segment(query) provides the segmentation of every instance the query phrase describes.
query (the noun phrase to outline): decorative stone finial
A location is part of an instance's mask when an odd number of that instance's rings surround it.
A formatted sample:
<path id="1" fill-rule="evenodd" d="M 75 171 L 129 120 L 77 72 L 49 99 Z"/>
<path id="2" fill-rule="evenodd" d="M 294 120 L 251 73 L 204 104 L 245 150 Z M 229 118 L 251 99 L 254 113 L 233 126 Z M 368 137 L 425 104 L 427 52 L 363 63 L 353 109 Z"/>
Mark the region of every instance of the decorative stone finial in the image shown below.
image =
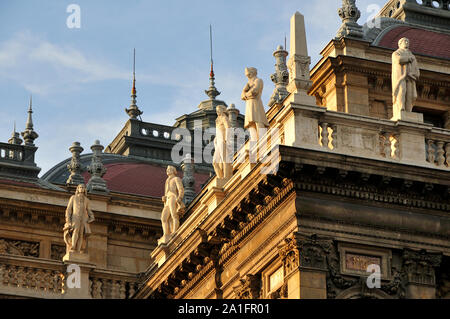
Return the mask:
<path id="1" fill-rule="evenodd" d="M 25 129 L 21 134 L 24 139 L 25 143 L 25 145 L 34 146 L 34 140 L 38 138 L 39 135 L 35 132 L 33 128 L 32 113 L 33 113 L 32 108 L 32 98 L 30 94 L 30 100 L 29 104 L 28 115 Z"/>
<path id="2" fill-rule="evenodd" d="M 361 16 L 360 10 L 356 7 L 356 0 L 342 0 L 342 7 L 338 9 L 338 13 L 342 20 L 342 24 L 337 34 L 337 38 L 348 37 L 352 37 L 363 38 L 363 27 L 356 22 Z"/>
<path id="3" fill-rule="evenodd" d="M 272 105 L 282 103 L 289 94 L 286 88 L 289 82 L 289 74 L 286 62 L 286 58 L 288 53 L 281 45 L 277 47 L 277 50 L 273 54 L 276 60 L 275 71 L 271 76 L 271 80 L 275 83 L 275 88 L 271 97 L 268 104 L 270 108 Z"/>
<path id="4" fill-rule="evenodd" d="M 97 139 L 91 147 L 93 154 L 92 158 L 91 163 L 87 168 L 88 171 L 91 175 L 91 177 L 87 184 L 87 190 L 90 192 L 97 192 L 108 193 L 109 191 L 107 187 L 106 181 L 102 178 L 106 172 L 106 169 L 103 164 L 101 159 L 103 147 Z"/>
<path id="5" fill-rule="evenodd" d="M 235 128 L 238 126 L 238 122 L 237 120 L 240 112 L 235 106 L 235 104 L 231 103 L 229 107 L 227 108 L 228 116 L 229 114 L 230 126 L 231 128 Z"/>
<path id="6" fill-rule="evenodd" d="M 194 161 L 191 156 L 190 154 L 187 154 L 183 161 L 181 167 L 183 171 L 183 176 L 182 181 L 184 188 L 184 200 L 185 205 L 189 205 L 195 197 L 196 196 L 195 187 L 195 179 L 194 175 L 195 167 Z"/>
<path id="7" fill-rule="evenodd" d="M 125 111 L 129 116 L 131 119 L 135 119 L 143 113 L 138 107 L 136 104 L 136 92 L 135 81 L 136 83 L 135 74 L 135 50 L 134 48 L 133 63 L 133 78 L 131 94 L 131 103 L 129 109 L 125 109 Z"/>
<path id="8" fill-rule="evenodd" d="M 81 174 L 84 169 L 80 161 L 80 154 L 83 150 L 83 148 L 81 147 L 79 142 L 73 142 L 72 146 L 69 149 L 72 154 L 71 162 L 67 166 L 68 170 L 70 171 L 70 175 L 66 182 L 68 184 L 75 185 L 84 184 L 84 179 Z"/>
<path id="9" fill-rule="evenodd" d="M 210 76 L 209 81 L 210 79 L 210 85 L 207 91 L 206 89 L 205 92 L 209 97 L 211 100 L 215 100 L 217 96 L 221 94 L 221 92 L 219 92 L 215 86 L 215 80 L 213 68 L 213 64 L 211 61 L 211 67 Z"/>
<path id="10" fill-rule="evenodd" d="M 14 120 L 14 127 L 13 132 L 11 137 L 8 141 L 9 144 L 13 144 L 20 145 L 22 144 L 22 138 L 21 140 L 20 135 L 17 131 L 16 133 L 16 124 Z"/>

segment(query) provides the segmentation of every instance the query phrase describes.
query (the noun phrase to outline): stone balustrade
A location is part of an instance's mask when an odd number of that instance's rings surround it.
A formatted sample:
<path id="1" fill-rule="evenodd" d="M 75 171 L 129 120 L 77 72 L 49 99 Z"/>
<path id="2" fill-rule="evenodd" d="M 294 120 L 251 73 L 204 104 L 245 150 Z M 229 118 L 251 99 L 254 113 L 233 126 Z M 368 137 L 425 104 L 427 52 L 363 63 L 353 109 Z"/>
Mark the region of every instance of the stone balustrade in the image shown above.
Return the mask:
<path id="1" fill-rule="evenodd" d="M 65 276 L 64 265 L 60 262 L 51 261 L 28 257 L 12 256 L 0 255 L 0 290 L 3 294 L 15 296 L 38 298 L 62 298 L 64 288 Z"/>
<path id="2" fill-rule="evenodd" d="M 428 138 L 426 140 L 426 146 L 427 162 L 435 165 L 438 167 L 450 167 L 450 142 L 441 140 L 436 140 Z"/>
<path id="3" fill-rule="evenodd" d="M 127 299 L 131 297 L 135 292 L 137 288 L 137 277 L 133 277 L 128 274 L 110 271 L 103 271 L 95 270 L 89 277 L 90 287 L 90 291 L 92 298 L 97 299 Z"/>
<path id="4" fill-rule="evenodd" d="M 285 107 L 277 117 L 271 121 L 271 128 L 257 145 L 260 158 L 264 156 L 277 144 L 292 146 L 365 158 L 446 170 L 450 170 L 450 130 L 433 127 L 431 124 L 417 123 L 401 121 L 396 122 L 388 120 L 352 114 L 330 111 L 322 107 L 306 106 L 292 104 Z M 242 159 L 252 155 L 247 142 L 246 146 L 242 147 L 235 156 L 235 162 L 243 163 Z"/>

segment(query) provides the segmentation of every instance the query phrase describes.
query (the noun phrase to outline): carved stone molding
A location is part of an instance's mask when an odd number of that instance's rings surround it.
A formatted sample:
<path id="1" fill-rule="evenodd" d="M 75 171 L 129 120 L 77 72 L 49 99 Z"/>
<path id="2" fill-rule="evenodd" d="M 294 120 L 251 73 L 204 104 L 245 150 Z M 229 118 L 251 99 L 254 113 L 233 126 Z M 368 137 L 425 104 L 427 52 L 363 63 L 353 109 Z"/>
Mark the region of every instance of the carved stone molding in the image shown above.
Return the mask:
<path id="1" fill-rule="evenodd" d="M 62 259 L 66 253 L 66 248 L 64 245 L 60 245 L 52 244 L 51 247 L 51 259 L 58 260 L 62 260 Z"/>
<path id="2" fill-rule="evenodd" d="M 330 243 L 330 240 L 326 239 L 320 239 L 315 235 L 310 236 L 301 234 L 297 232 L 290 237 L 286 238 L 284 243 L 278 247 L 278 251 L 279 255 L 282 260 L 285 271 L 285 276 L 287 276 L 300 267 L 317 268 L 315 269 L 326 270 L 327 268 L 327 262 L 326 258 Z"/>
<path id="3" fill-rule="evenodd" d="M 23 256 L 39 257 L 39 252 L 40 242 L 32 242 L 17 240 L 12 239 L 0 238 L 0 254 L 7 254 Z"/>
<path id="4" fill-rule="evenodd" d="M 234 291 L 236 296 L 236 299 L 258 299 L 260 296 L 261 280 L 261 276 L 259 275 L 253 275 L 249 274 L 244 277 L 245 278 L 239 279 L 240 283 L 238 286 L 234 287 Z"/>

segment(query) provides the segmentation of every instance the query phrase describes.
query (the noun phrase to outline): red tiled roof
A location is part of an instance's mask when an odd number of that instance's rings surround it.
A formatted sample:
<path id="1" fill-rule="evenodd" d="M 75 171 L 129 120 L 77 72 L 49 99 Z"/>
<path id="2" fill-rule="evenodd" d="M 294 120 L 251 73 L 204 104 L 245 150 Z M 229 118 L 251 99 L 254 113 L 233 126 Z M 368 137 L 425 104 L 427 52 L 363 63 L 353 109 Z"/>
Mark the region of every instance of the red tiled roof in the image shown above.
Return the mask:
<path id="1" fill-rule="evenodd" d="M 410 40 L 410 50 L 414 53 L 437 57 L 450 59 L 450 35 L 406 26 L 399 26 L 387 32 L 379 42 L 378 46 L 389 48 L 396 50 L 398 47 L 398 42 L 401 38 L 405 37 Z"/>
<path id="2" fill-rule="evenodd" d="M 39 186 L 37 184 L 25 182 L 11 180 L 5 179 L 0 179 L 0 184 L 14 185 L 19 186 L 24 186 L 28 187 L 39 188 Z"/>
<path id="3" fill-rule="evenodd" d="M 166 171 L 166 167 L 155 165 L 139 163 L 112 163 L 108 164 L 104 164 L 107 170 L 103 178 L 107 181 L 107 186 L 110 191 L 156 197 L 162 197 L 164 194 L 164 187 L 167 176 Z M 199 174 L 195 173 L 195 184 L 196 192 L 199 193 L 201 189 L 202 184 L 206 182 L 209 178 L 209 174 Z M 83 175 L 86 184 L 90 177 L 90 173 L 84 172 Z M 178 171 L 178 176 L 182 177 L 181 171 Z"/>

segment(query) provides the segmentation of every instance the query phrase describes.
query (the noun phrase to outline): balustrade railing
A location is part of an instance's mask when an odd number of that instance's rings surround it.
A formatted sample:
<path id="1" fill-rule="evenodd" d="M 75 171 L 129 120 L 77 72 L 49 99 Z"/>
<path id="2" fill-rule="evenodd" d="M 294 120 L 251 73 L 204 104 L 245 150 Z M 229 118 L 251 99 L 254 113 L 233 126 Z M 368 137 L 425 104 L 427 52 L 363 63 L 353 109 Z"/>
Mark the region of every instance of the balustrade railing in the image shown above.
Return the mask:
<path id="1" fill-rule="evenodd" d="M 0 256 L 0 294 L 23 296 L 24 297 L 47 298 L 61 298 L 63 293 L 65 277 L 64 265 L 58 262 L 47 260 L 43 261 L 36 258 L 11 256 Z"/>
<path id="2" fill-rule="evenodd" d="M 90 290 L 92 298 L 97 299 L 127 299 L 131 297 L 135 292 L 137 288 L 137 277 L 130 276 L 129 274 L 118 273 L 110 271 L 102 272 L 95 271 L 89 278 L 90 284 Z"/>

